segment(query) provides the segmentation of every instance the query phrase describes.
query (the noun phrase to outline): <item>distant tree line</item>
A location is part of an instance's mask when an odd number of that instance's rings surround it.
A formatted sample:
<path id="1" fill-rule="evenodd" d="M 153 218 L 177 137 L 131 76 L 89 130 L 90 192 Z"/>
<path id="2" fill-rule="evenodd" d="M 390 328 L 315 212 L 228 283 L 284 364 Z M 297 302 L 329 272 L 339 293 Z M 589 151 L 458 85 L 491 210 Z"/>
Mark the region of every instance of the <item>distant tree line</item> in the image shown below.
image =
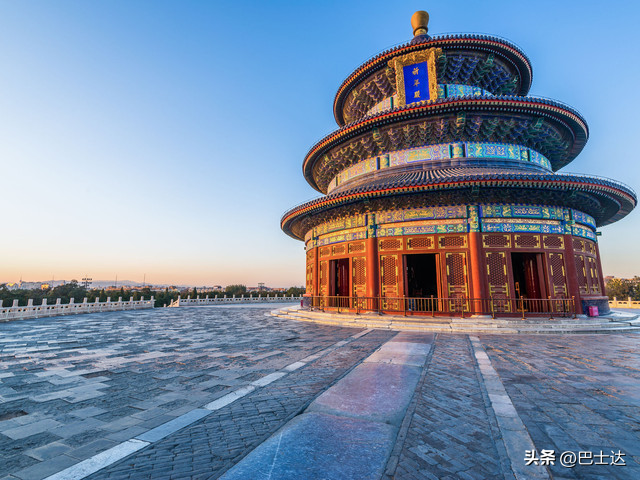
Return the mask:
<path id="1" fill-rule="evenodd" d="M 608 281 L 606 285 L 606 293 L 611 300 L 614 296 L 619 300 L 625 300 L 630 297 L 634 301 L 640 301 L 640 276 L 636 276 L 631 279 L 624 279 L 614 278 Z"/>
<path id="2" fill-rule="evenodd" d="M 132 297 L 136 301 L 142 298 L 149 299 L 154 295 L 155 307 L 162 307 L 168 305 L 180 295 L 185 299 L 188 295 L 195 299 L 199 294 L 196 288 L 178 291 L 167 288 L 163 290 L 152 290 L 148 287 L 138 290 L 133 290 L 123 287 L 117 290 L 93 289 L 87 289 L 73 279 L 71 282 L 48 289 L 25 289 L 9 290 L 5 284 L 0 284 L 0 298 L 3 302 L 3 306 L 12 306 L 14 298 L 18 300 L 18 306 L 26 306 L 29 299 L 33 299 L 33 305 L 41 305 L 45 297 L 48 304 L 55 304 L 57 297 L 64 304 L 68 303 L 72 297 L 76 303 L 82 302 L 85 297 L 91 302 L 95 302 L 96 298 L 101 302 L 105 302 L 109 296 L 112 301 L 117 301 L 120 296 L 124 301 Z M 247 288 L 243 285 L 229 285 L 223 290 L 201 294 L 201 299 L 208 295 L 210 298 L 237 295 L 247 295 Z M 288 296 L 292 295 L 296 296 L 301 295 L 305 292 L 304 288 L 296 287 L 291 287 L 284 293 Z M 260 292 L 261 296 L 275 296 L 276 292 Z M 281 296 L 282 292 L 276 294 Z"/>

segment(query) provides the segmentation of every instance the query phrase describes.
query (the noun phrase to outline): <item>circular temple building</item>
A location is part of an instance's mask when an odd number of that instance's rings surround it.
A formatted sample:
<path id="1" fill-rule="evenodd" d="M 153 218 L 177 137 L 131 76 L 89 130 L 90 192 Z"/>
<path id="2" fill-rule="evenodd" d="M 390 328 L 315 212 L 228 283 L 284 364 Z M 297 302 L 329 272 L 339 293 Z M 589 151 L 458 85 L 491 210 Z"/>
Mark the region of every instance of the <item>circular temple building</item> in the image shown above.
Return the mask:
<path id="1" fill-rule="evenodd" d="M 303 161 L 304 178 L 324 196 L 287 211 L 280 222 L 285 233 L 306 243 L 306 303 L 314 307 L 437 315 L 465 314 L 538 315 L 581 314 L 596 306 L 601 314 L 609 311 L 595 229 L 623 218 L 637 205 L 636 195 L 629 187 L 609 179 L 556 172 L 575 159 L 588 141 L 587 121 L 574 109 L 557 101 L 527 96 L 532 80 L 532 66 L 520 48 L 501 38 L 483 35 L 428 36 L 428 13 L 416 12 L 412 19 L 414 38 L 408 43 L 383 52 L 358 67 L 339 87 L 334 103 L 334 115 L 339 128 L 313 146 Z"/>

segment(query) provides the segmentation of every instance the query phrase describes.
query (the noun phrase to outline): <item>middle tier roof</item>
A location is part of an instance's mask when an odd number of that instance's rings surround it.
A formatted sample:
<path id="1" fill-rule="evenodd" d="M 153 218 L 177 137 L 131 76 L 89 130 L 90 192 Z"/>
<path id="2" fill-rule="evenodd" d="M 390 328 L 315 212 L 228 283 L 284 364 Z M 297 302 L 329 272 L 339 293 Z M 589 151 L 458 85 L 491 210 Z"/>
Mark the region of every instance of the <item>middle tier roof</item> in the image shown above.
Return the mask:
<path id="1" fill-rule="evenodd" d="M 303 173 L 309 184 L 326 195 L 330 181 L 341 171 L 363 160 L 393 151 L 435 144 L 472 141 L 516 144 L 535 150 L 546 157 L 555 171 L 570 163 L 582 150 L 588 138 L 588 127 L 583 117 L 571 107 L 555 101 L 536 97 L 504 96 L 485 96 L 441 98 L 429 103 L 422 102 L 366 117 L 343 127 L 324 138 L 311 148 L 303 163 Z"/>

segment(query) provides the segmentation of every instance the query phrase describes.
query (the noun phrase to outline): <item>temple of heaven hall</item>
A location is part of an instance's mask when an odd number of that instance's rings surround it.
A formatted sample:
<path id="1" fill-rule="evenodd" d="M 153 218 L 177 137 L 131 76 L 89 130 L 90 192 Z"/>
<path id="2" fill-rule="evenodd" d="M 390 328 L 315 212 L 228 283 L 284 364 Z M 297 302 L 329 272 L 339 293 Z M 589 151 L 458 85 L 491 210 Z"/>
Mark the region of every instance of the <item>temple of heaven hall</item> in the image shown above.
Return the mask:
<path id="1" fill-rule="evenodd" d="M 554 315 L 609 312 L 595 228 L 623 219 L 636 205 L 637 197 L 631 188 L 610 179 L 556 172 L 576 158 L 588 140 L 588 125 L 576 110 L 555 101 L 527 96 L 532 80 L 532 67 L 526 55 L 516 46 L 498 37 L 482 35 L 427 35 L 428 13 L 416 12 L 412 18 L 414 38 L 408 43 L 383 52 L 358 67 L 339 87 L 334 103 L 334 116 L 340 128 L 313 145 L 303 161 L 303 174 L 310 185 L 325 196 L 291 209 L 282 217 L 281 228 L 289 235 L 306 243 L 306 303 L 312 307 L 355 311 L 401 312 L 405 314 L 449 315 L 453 313 L 517 315 Z"/>

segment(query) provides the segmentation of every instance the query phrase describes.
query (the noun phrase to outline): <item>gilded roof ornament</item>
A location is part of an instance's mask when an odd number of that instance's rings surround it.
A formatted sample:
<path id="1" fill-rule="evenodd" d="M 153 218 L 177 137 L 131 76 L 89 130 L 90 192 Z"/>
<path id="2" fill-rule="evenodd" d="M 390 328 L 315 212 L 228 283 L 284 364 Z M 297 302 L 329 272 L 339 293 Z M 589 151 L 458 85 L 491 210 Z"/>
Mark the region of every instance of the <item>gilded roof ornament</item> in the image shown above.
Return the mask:
<path id="1" fill-rule="evenodd" d="M 411 23 L 413 30 L 414 36 L 427 35 L 428 30 L 429 14 L 425 11 L 416 11 L 411 18 Z"/>

